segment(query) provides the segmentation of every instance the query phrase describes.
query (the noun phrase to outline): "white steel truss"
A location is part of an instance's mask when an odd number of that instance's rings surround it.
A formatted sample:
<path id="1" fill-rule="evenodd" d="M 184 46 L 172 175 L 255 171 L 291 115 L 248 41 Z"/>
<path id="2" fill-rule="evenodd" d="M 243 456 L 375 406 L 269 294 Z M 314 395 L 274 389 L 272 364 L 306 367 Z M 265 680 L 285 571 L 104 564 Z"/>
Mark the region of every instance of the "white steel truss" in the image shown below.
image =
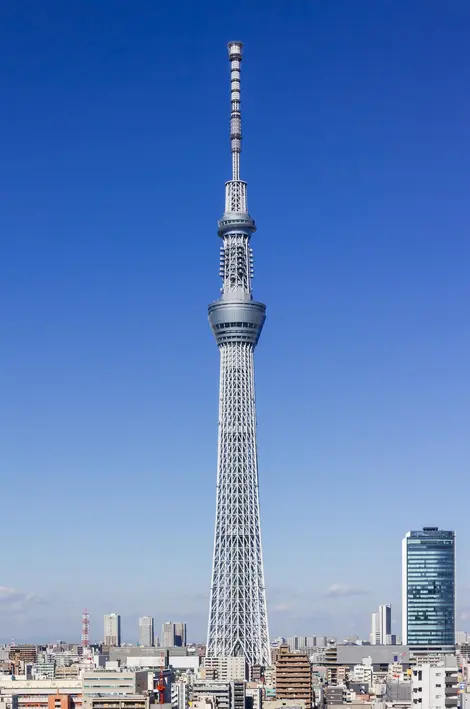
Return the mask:
<path id="1" fill-rule="evenodd" d="M 229 43 L 229 54 L 231 65 L 231 126 L 232 180 L 226 183 L 225 213 L 219 223 L 219 236 L 223 239 L 220 256 L 220 275 L 222 279 L 222 297 L 209 307 L 209 318 L 220 352 L 220 375 L 216 517 L 207 648 L 206 657 L 244 656 L 249 665 L 265 666 L 270 663 L 270 652 L 260 524 L 254 374 L 254 351 L 265 320 L 265 304 L 253 301 L 251 283 L 253 275 L 253 257 L 250 241 L 255 225 L 247 210 L 247 185 L 239 178 L 239 159 L 241 147 L 240 80 L 241 42 Z"/>
<path id="2" fill-rule="evenodd" d="M 207 655 L 212 657 L 244 655 L 249 664 L 267 665 L 270 657 L 260 525 L 257 460 L 253 344 L 238 342 L 220 345 L 221 361 L 216 522 Z"/>

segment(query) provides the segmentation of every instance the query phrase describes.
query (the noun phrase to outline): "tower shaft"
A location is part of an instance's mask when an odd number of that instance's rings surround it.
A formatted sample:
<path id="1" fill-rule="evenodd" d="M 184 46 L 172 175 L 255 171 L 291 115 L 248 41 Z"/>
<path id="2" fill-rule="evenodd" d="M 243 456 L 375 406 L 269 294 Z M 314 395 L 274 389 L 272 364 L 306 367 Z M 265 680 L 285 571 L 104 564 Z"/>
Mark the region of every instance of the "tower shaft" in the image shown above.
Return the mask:
<path id="1" fill-rule="evenodd" d="M 269 640 L 261 538 L 259 505 L 254 372 L 254 353 L 265 319 L 265 305 L 252 299 L 253 258 L 250 240 L 256 226 L 247 210 L 247 184 L 239 179 L 241 140 L 240 83 L 241 42 L 229 43 L 229 55 L 231 66 L 231 128 L 232 180 L 226 183 L 225 211 L 219 223 L 218 233 L 222 240 L 220 270 L 222 281 L 222 297 L 209 306 L 209 320 L 220 351 L 220 379 L 216 518 L 207 648 L 207 657 L 243 656 L 249 664 L 267 665 L 270 659 Z"/>

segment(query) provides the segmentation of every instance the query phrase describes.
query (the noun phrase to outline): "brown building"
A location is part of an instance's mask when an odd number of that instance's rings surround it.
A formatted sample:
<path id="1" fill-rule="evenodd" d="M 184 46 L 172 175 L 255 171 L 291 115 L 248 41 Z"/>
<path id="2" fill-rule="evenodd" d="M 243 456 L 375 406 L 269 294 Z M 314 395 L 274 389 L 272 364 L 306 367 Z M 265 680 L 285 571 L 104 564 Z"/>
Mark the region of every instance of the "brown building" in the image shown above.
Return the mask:
<path id="1" fill-rule="evenodd" d="M 80 673 L 80 666 L 77 664 L 73 664 L 68 666 L 56 666 L 55 671 L 55 679 L 68 679 L 77 678 Z"/>
<path id="2" fill-rule="evenodd" d="M 308 656 L 305 654 L 291 652 L 288 645 L 280 645 L 279 652 L 276 662 L 276 700 L 296 700 L 301 699 L 305 701 L 305 707 L 308 709 L 312 706 L 312 676 L 310 662 Z"/>
<path id="3" fill-rule="evenodd" d="M 71 695 L 67 694 L 60 694 L 58 691 L 57 694 L 48 696 L 48 709 L 74 709 L 74 704 Z"/>
<path id="4" fill-rule="evenodd" d="M 14 673 L 19 674 L 21 673 L 25 663 L 35 663 L 37 659 L 37 647 L 33 645 L 18 645 L 11 648 L 9 652 L 9 658 L 12 662 L 14 666 Z"/>

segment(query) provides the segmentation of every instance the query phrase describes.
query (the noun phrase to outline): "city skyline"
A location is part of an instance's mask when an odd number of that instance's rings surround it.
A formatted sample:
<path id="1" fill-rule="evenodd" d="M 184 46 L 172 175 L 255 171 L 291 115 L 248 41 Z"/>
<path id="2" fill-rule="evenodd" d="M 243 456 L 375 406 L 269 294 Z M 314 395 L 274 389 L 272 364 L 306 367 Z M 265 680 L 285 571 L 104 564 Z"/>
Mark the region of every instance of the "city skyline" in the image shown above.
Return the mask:
<path id="1" fill-rule="evenodd" d="M 137 1 L 124 9 L 86 1 L 61 7 L 13 5 L 2 19 L 2 97 L 7 108 L 0 118 L 6 141 L 3 155 L 0 278 L 5 328 L 3 339 L 0 468 L 3 474 L 4 529 L 22 532 L 3 552 L 0 618 L 4 639 L 79 638 L 81 609 L 89 608 L 91 639 L 100 638 L 103 614 L 116 609 L 122 616 L 123 639 L 137 639 L 137 618 L 148 612 L 159 627 L 168 617 L 185 618 L 192 638 L 205 639 L 213 530 L 218 355 L 203 312 L 218 287 L 213 219 L 223 209 L 220 180 L 226 175 L 226 41 L 241 36 L 247 53 L 244 172 L 260 229 L 256 238 L 256 291 L 269 306 L 269 323 L 257 349 L 257 392 L 264 560 L 271 635 L 370 633 L 370 611 L 386 601 L 394 610 L 393 633 L 400 634 L 401 540 L 406 531 L 432 524 L 457 532 L 457 629 L 470 622 L 470 573 L 461 562 L 470 552 L 464 500 L 452 485 L 442 486 L 443 475 L 464 480 L 470 454 L 466 422 L 470 398 L 467 357 L 468 252 L 466 191 L 470 169 L 462 157 L 469 151 L 464 36 L 470 9 L 459 2 L 440 10 L 426 2 L 362 3 L 240 3 L 238 19 L 226 4 L 178 2 L 178 9 Z M 146 566 L 147 536 L 142 520 L 172 533 L 172 551 L 162 562 L 164 570 L 152 568 L 135 584 L 134 565 Z M 368 578 L 354 559 L 359 551 L 374 563 Z M 51 547 L 36 554 L 34 541 L 52 532 Z M 105 515 L 111 523 L 111 539 L 97 536 Z M 51 514 L 68 511 L 58 535 Z M 334 524 L 334 530 L 318 545 L 318 533 Z M 175 324 L 176 313 L 183 314 L 184 327 Z"/>

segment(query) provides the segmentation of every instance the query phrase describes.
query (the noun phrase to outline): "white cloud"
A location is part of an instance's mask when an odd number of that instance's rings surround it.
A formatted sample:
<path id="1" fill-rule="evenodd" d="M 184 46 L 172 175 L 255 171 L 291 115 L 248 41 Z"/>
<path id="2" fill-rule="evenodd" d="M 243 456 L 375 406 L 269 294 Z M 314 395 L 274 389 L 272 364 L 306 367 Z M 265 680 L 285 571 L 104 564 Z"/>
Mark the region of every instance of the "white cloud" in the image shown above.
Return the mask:
<path id="1" fill-rule="evenodd" d="M 274 612 L 283 612 L 290 611 L 292 607 L 289 603 L 281 602 L 280 603 L 276 603 L 269 606 L 269 611 Z"/>
<path id="2" fill-rule="evenodd" d="M 346 597 L 351 596 L 362 595 L 367 594 L 367 590 L 361 587 L 356 586 L 348 584 L 336 583 L 329 586 L 326 591 L 326 596 L 331 598 Z"/>
<path id="3" fill-rule="evenodd" d="M 6 610 L 23 611 L 26 607 L 39 602 L 34 593 L 26 593 L 11 587 L 5 586 L 0 586 L 0 608 Z"/>

